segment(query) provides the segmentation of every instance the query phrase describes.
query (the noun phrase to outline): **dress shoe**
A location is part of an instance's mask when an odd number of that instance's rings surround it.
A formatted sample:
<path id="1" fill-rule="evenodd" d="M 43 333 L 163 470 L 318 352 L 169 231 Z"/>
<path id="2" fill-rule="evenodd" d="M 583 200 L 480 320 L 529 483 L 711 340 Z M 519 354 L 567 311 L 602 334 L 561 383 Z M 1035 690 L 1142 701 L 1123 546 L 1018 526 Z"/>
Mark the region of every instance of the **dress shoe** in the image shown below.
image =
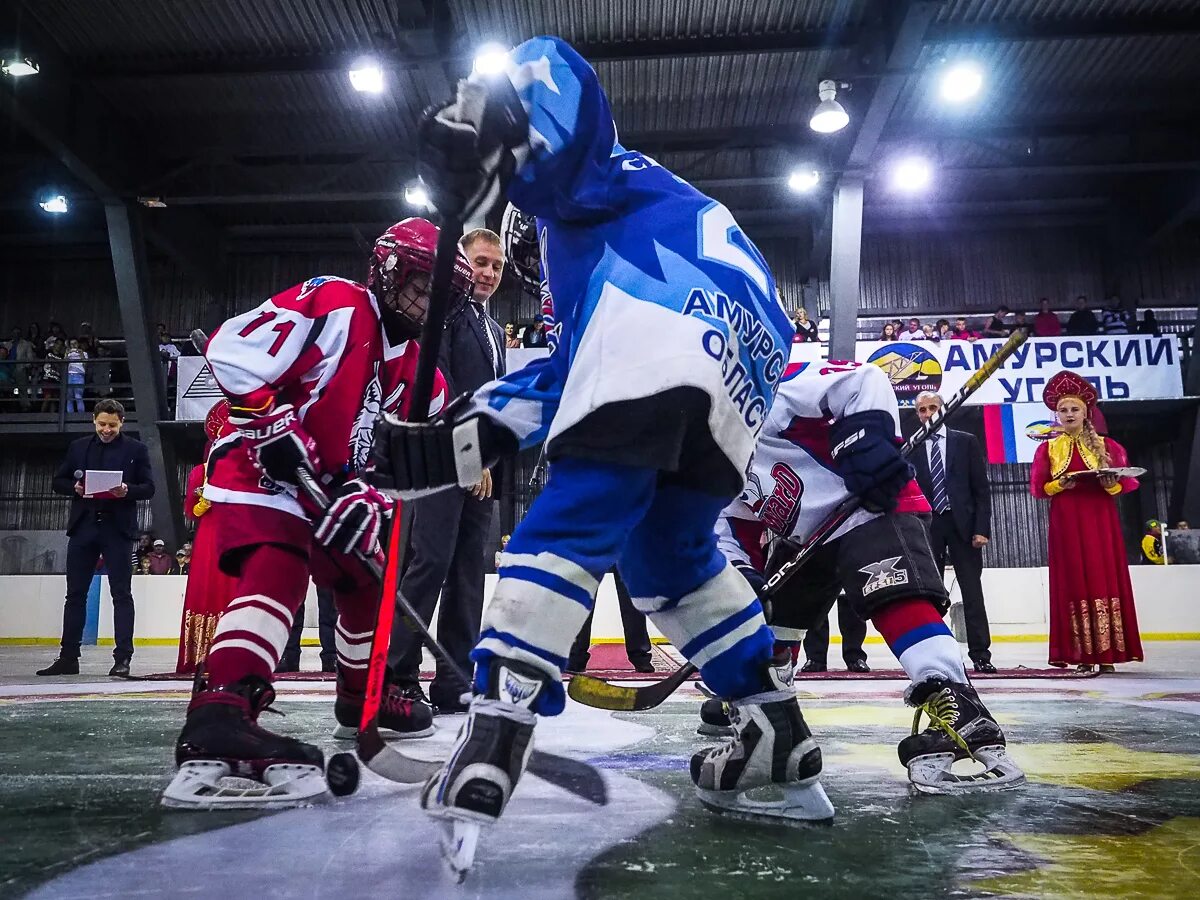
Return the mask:
<path id="1" fill-rule="evenodd" d="M 871 672 L 869 665 L 863 660 L 855 660 L 855 661 L 848 663 L 846 667 L 848 672 L 861 673 L 867 673 Z"/>
<path id="2" fill-rule="evenodd" d="M 973 668 L 976 673 L 991 674 L 996 674 L 998 669 L 989 661 L 983 660 L 981 661 L 973 661 Z"/>
<path id="3" fill-rule="evenodd" d="M 285 659 L 281 659 L 274 670 L 275 674 L 291 673 L 295 673 L 299 671 L 299 662 Z"/>
<path id="4" fill-rule="evenodd" d="M 113 666 L 108 673 L 109 677 L 120 677 L 125 678 L 130 676 L 130 659 L 116 659 Z"/>
<path id="5" fill-rule="evenodd" d="M 564 670 L 567 674 L 580 674 L 586 671 L 588 661 L 586 658 L 581 660 L 577 659 L 569 660 Z"/>
<path id="6" fill-rule="evenodd" d="M 1081 674 L 1090 674 L 1093 670 L 1093 666 L 1089 664 L 1080 664 L 1076 666 L 1076 673 Z"/>
<path id="7" fill-rule="evenodd" d="M 1115 673 L 1115 666 L 1112 664 L 1099 664 L 1099 674 L 1111 674 Z"/>
<path id="8" fill-rule="evenodd" d="M 322 673 L 336 673 L 336 660 L 322 660 L 321 667 Z"/>
<path id="9" fill-rule="evenodd" d="M 49 666 L 35 673 L 39 676 L 75 675 L 79 674 L 79 665 L 78 658 L 66 658 L 60 656 Z"/>
<path id="10" fill-rule="evenodd" d="M 656 668 L 648 658 L 644 660 L 631 661 L 635 671 L 645 674 L 652 674 L 656 672 Z"/>
<path id="11" fill-rule="evenodd" d="M 806 673 L 827 672 L 827 664 L 818 662 L 811 660 L 807 660 L 800 670 L 801 672 Z"/>

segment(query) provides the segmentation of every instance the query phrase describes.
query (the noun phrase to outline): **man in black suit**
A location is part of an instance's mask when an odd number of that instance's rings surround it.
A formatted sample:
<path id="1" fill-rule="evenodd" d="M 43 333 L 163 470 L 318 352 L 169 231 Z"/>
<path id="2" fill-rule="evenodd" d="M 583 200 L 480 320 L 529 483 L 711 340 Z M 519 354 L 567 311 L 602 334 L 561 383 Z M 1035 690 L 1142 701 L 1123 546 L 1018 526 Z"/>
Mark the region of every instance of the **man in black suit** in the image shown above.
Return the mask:
<path id="1" fill-rule="evenodd" d="M 948 553 L 962 594 L 969 653 L 976 672 L 992 673 L 996 671 L 990 660 L 990 632 L 981 583 L 982 567 L 982 549 L 990 540 L 991 499 L 985 460 L 974 435 L 942 426 L 911 457 L 918 483 L 933 509 L 931 528 L 931 544 L 939 570 L 943 570 Z M 923 424 L 943 407 L 943 399 L 934 392 L 922 392 L 916 399 L 917 414 Z"/>
<path id="2" fill-rule="evenodd" d="M 55 493 L 73 497 L 68 525 L 67 584 L 61 651 L 57 661 L 36 673 L 40 676 L 78 674 L 81 639 L 85 625 L 87 593 L 99 558 L 103 556 L 108 573 L 114 608 L 114 663 L 109 676 L 128 677 L 133 648 L 134 608 L 131 587 L 132 562 L 131 547 L 137 535 L 137 501 L 151 498 L 154 490 L 148 451 L 142 442 L 121 434 L 126 411 L 118 401 L 107 399 L 98 402 L 92 412 L 96 434 L 73 441 L 51 484 Z M 122 483 L 105 494 L 85 495 L 85 473 L 90 470 L 122 471 Z"/>
<path id="3" fill-rule="evenodd" d="M 472 671 L 468 656 L 478 639 L 483 605 L 484 575 L 484 545 L 491 527 L 494 510 L 492 473 L 485 469 L 481 483 L 470 489 L 449 489 L 416 501 L 408 564 L 399 589 L 427 623 L 442 596 L 436 627 L 439 641 L 465 673 Z M 505 373 L 505 339 L 502 327 L 486 312 L 486 304 L 499 285 L 505 262 L 500 237 L 487 229 L 475 229 L 464 236 L 459 245 L 473 269 L 474 295 L 447 324 L 439 351 L 439 367 L 448 384 L 451 396 L 473 391 Z M 397 609 L 389 654 L 389 664 L 394 682 L 406 698 L 426 700 L 418 683 L 421 649 L 420 639 L 404 624 L 402 611 Z M 438 713 L 466 712 L 459 696 L 468 689 L 439 661 L 428 699 Z"/>

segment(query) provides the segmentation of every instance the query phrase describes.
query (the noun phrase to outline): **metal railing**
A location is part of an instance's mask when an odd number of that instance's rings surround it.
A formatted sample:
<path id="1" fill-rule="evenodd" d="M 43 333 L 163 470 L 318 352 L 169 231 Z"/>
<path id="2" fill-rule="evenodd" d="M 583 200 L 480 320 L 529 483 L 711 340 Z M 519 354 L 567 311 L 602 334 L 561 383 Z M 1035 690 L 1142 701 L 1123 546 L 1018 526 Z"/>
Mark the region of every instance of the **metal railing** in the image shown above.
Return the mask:
<path id="1" fill-rule="evenodd" d="M 71 360 L 54 357 L 41 357 L 30 360 L 0 359 L 0 423 L 42 424 L 64 431 L 68 422 L 90 421 L 94 404 L 103 399 L 113 399 L 122 403 L 131 419 L 137 417 L 131 381 L 128 380 L 128 358 L 108 356 L 82 360 Z M 71 367 L 83 367 L 83 372 L 73 371 Z"/>

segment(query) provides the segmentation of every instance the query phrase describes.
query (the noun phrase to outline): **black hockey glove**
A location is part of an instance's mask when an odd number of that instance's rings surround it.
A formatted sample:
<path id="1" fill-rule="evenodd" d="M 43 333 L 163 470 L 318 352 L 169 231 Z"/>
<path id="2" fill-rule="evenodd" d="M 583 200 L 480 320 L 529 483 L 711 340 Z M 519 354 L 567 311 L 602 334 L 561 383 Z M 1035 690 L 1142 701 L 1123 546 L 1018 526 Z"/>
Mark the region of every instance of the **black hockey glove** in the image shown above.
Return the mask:
<path id="1" fill-rule="evenodd" d="M 431 107 L 423 113 L 419 127 L 418 171 L 429 192 L 432 203 L 442 215 L 465 222 L 485 214 L 503 198 L 508 181 L 528 152 L 528 118 L 517 94 L 506 74 L 483 78 L 477 76 L 459 81 L 456 102 L 442 107 Z"/>
<path id="2" fill-rule="evenodd" d="M 271 480 L 277 484 L 298 484 L 297 470 L 303 468 L 315 475 L 320 469 L 316 443 L 303 427 L 293 406 L 286 404 L 274 408 L 271 412 L 263 414 L 233 406 L 228 421 L 239 430 L 253 464 Z"/>
<path id="3" fill-rule="evenodd" d="M 899 494 L 913 477 L 913 469 L 900 454 L 894 419 L 887 413 L 879 410 L 870 410 L 850 415 L 834 422 L 830 429 L 831 450 L 837 474 L 843 479 L 848 490 L 859 497 L 866 508 L 875 511 L 892 512 L 896 507 Z"/>
<path id="4" fill-rule="evenodd" d="M 451 403 L 437 420 L 425 422 L 406 422 L 386 414 L 376 423 L 371 466 L 364 480 L 386 494 L 404 499 L 421 497 L 455 486 L 466 488 L 479 484 L 484 468 L 492 466 L 501 455 L 517 450 L 517 441 L 512 433 L 477 414 L 469 414 L 458 420 L 457 413 L 465 413 L 471 395 L 464 394 Z"/>

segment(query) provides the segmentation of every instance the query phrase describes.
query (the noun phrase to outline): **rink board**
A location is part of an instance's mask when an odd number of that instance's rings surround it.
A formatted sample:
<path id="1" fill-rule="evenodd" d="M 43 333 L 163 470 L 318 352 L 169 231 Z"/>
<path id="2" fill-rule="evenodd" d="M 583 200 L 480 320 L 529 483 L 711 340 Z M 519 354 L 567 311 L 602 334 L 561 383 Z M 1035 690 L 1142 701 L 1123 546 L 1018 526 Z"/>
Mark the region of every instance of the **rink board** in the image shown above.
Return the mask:
<path id="1" fill-rule="evenodd" d="M 1131 568 L 1140 628 L 1145 637 L 1200 638 L 1200 565 L 1186 566 L 1136 566 Z M 1048 632 L 1048 570 L 1044 568 L 1002 569 L 984 569 L 983 585 L 993 639 L 1017 638 L 1038 639 Z M 13 643 L 35 641 L 57 643 L 61 633 L 65 575 L 16 575 L 0 577 L 0 642 Z M 136 610 L 135 638 L 141 644 L 177 641 L 186 580 L 185 576 L 133 576 L 133 588 Z M 614 583 L 611 575 L 606 575 L 599 590 L 592 639 L 597 642 L 623 640 Z M 101 643 L 112 643 L 112 606 L 106 578 L 102 582 L 98 636 Z M 307 637 L 316 638 L 317 608 L 314 589 L 310 585 L 306 614 Z M 959 600 L 961 595 L 952 572 L 946 577 L 952 600 Z M 485 596 L 490 598 L 498 576 L 486 575 Z M 831 616 L 832 634 L 838 635 L 837 617 Z M 662 638 L 651 623 L 651 637 Z M 869 639 L 879 639 L 872 628 Z"/>
<path id="2" fill-rule="evenodd" d="M 902 683 L 804 684 L 800 698 L 826 757 L 824 783 L 838 813 L 832 828 L 784 829 L 718 821 L 695 802 L 686 773 L 687 757 L 705 742 L 694 733 L 699 695 L 688 690 L 654 712 L 611 715 L 571 705 L 565 716 L 538 725 L 539 747 L 589 760 L 602 769 L 608 790 L 606 805 L 592 806 L 532 778 L 522 783 L 503 823 L 484 837 L 476 870 L 460 889 L 450 886 L 434 850 L 434 832 L 416 804 L 415 791 L 368 778 L 359 794 L 335 803 L 273 814 L 168 812 L 156 805 L 171 770 L 171 744 L 185 704 L 181 690 L 132 684 L 55 684 L 0 688 L 0 895 L 45 898 L 128 896 L 177 896 L 590 898 L 863 898 L 923 898 L 951 896 L 1193 898 L 1200 889 L 1195 848 L 1200 845 L 1200 679 L 1124 677 L 1065 684 L 1015 681 L 987 688 L 987 696 L 1031 782 L 1020 791 L 970 798 L 914 796 L 895 757 L 895 743 L 906 734 L 911 716 L 899 701 Z M 284 687 L 270 727 L 319 743 L 331 753 L 331 690 Z M 432 739 L 407 745 L 435 757 L 455 728 L 453 720 Z"/>

